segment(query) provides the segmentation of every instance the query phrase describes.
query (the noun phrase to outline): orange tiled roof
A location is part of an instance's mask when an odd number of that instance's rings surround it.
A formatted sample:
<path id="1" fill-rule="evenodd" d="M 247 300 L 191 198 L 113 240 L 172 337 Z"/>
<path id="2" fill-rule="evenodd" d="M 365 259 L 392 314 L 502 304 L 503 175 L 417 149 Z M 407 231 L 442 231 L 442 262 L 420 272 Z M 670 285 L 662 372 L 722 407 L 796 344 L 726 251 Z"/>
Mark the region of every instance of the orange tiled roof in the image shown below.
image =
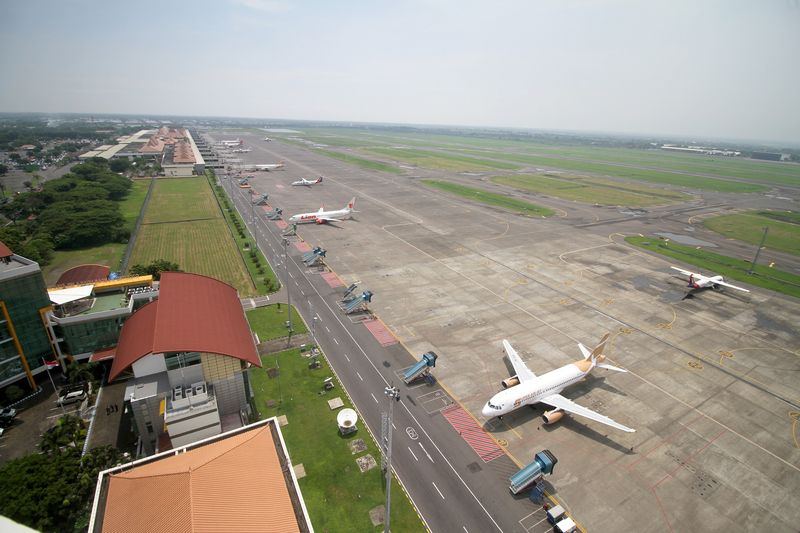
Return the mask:
<path id="1" fill-rule="evenodd" d="M 195 159 L 189 143 L 184 141 L 180 141 L 175 145 L 173 158 L 173 162 L 178 163 L 194 163 Z"/>
<path id="2" fill-rule="evenodd" d="M 110 476 L 102 521 L 102 531 L 125 533 L 130 532 L 169 533 L 176 532 L 199 533 L 223 531 L 277 533 L 300 532 L 269 424 L 248 431 L 139 466 L 125 472 Z"/>

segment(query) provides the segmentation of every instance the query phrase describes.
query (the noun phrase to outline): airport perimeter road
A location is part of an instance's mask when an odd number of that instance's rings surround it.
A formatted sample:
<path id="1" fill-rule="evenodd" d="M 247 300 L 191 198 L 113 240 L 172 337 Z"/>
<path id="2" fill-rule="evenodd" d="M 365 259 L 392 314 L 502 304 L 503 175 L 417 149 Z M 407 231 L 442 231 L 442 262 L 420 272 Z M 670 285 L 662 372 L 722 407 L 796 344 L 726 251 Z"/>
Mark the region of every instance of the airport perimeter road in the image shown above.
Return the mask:
<path id="1" fill-rule="evenodd" d="M 440 413 L 442 408 L 459 409 L 444 390 L 435 385 L 405 386 L 399 376 L 399 371 L 414 362 L 401 345 L 382 347 L 362 324 L 351 322 L 337 305 L 342 289 L 332 289 L 319 275 L 301 263 L 300 254 L 292 244 L 285 248 L 275 223 L 253 215 L 249 194 L 236 186 L 232 179 L 220 178 L 237 208 L 248 225 L 266 256 L 291 293 L 292 301 L 310 327 L 314 316 L 319 317 L 313 329 L 318 342 L 360 413 L 362 428 L 366 424 L 373 435 L 380 436 L 381 412 L 388 409 L 384 389 L 392 383 L 400 388 L 401 401 L 394 408 L 393 469 L 432 531 L 490 532 L 495 531 L 542 531 L 540 508 L 523 496 L 514 499 L 508 491 L 507 480 L 518 468 L 506 455 L 498 453 L 490 458 L 481 457 Z M 288 251 L 288 266 L 284 261 L 284 251 Z"/>

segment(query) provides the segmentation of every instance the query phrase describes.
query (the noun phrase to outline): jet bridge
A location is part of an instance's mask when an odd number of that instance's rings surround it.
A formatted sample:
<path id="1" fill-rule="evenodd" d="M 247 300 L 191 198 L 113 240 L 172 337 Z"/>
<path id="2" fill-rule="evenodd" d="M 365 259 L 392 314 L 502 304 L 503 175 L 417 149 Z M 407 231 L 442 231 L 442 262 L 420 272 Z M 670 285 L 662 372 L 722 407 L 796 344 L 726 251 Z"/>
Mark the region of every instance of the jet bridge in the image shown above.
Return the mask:
<path id="1" fill-rule="evenodd" d="M 253 199 L 252 203 L 255 205 L 266 205 L 268 200 L 269 196 L 268 194 L 263 194 Z"/>
<path id="2" fill-rule="evenodd" d="M 326 255 L 326 251 L 320 247 L 315 247 L 312 251 L 304 254 L 302 259 L 305 265 L 310 267 L 315 265 L 319 263 Z"/>
<path id="3" fill-rule="evenodd" d="M 345 305 L 343 309 L 346 314 L 351 314 L 360 311 L 364 311 L 367 309 L 367 305 L 371 300 L 373 296 L 372 292 L 368 290 L 364 290 L 362 294 L 355 298 Z"/>
<path id="4" fill-rule="evenodd" d="M 281 235 L 285 237 L 294 236 L 298 235 L 297 234 L 297 225 L 295 222 L 281 231 Z"/>
<path id="5" fill-rule="evenodd" d="M 351 301 L 357 296 L 353 293 L 358 286 L 360 282 L 354 282 L 346 289 L 343 295 L 342 299 L 342 303 L 346 303 Z"/>
<path id="6" fill-rule="evenodd" d="M 423 377 L 428 380 L 430 373 L 430 369 L 435 366 L 436 361 L 438 357 L 432 350 L 423 354 L 421 360 L 404 372 L 403 380 L 406 385 L 419 378 Z"/>
<path id="7" fill-rule="evenodd" d="M 544 489 L 542 483 L 544 474 L 551 474 L 558 459 L 548 450 L 544 450 L 535 454 L 534 461 L 529 464 L 510 477 L 510 490 L 513 494 L 517 494 L 529 486 L 534 485 L 532 497 L 540 499 Z"/>
<path id="8" fill-rule="evenodd" d="M 266 218 L 270 220 L 279 220 L 281 217 L 283 211 L 281 208 L 277 207 L 271 211 L 266 214 Z"/>

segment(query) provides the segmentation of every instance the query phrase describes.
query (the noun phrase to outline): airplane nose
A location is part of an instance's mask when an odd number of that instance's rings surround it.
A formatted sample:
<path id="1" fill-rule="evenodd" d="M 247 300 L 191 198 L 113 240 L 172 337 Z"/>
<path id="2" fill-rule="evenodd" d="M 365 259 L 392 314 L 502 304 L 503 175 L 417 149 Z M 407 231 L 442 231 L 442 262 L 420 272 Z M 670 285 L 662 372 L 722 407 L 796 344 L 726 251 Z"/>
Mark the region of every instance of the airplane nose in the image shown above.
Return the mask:
<path id="1" fill-rule="evenodd" d="M 483 407 L 481 414 L 485 417 L 490 418 L 493 416 L 488 404 Z"/>

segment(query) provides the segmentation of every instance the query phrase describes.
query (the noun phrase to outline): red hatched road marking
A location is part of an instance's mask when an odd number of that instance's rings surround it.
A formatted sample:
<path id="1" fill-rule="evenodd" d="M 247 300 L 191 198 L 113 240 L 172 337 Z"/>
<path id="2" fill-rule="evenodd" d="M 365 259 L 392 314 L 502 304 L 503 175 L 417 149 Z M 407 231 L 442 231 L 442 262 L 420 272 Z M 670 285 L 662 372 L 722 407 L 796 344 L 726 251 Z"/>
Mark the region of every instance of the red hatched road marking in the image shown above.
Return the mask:
<path id="1" fill-rule="evenodd" d="M 345 286 L 342 282 L 334 272 L 322 272 L 321 277 L 328 283 L 330 287 L 335 288 Z"/>
<path id="2" fill-rule="evenodd" d="M 279 229 L 284 229 L 288 227 L 288 225 L 285 221 L 281 220 L 277 220 L 276 219 L 275 224 Z"/>
<path id="3" fill-rule="evenodd" d="M 383 347 L 399 343 L 398 341 L 390 331 L 378 320 L 365 320 L 363 323 L 371 333 Z"/>
<path id="4" fill-rule="evenodd" d="M 462 407 L 455 405 L 439 411 L 445 418 L 479 456 L 487 463 L 505 454 L 503 449 L 499 447 L 495 441 L 491 439 L 472 417 Z"/>
<path id="5" fill-rule="evenodd" d="M 266 213 L 267 212 L 268 212 L 272 211 L 272 207 L 268 205 L 265 205 L 260 208 Z"/>
<path id="6" fill-rule="evenodd" d="M 301 252 L 306 252 L 311 251 L 311 249 L 310 245 L 303 241 L 296 241 L 292 244 L 294 244 L 295 248 Z"/>

